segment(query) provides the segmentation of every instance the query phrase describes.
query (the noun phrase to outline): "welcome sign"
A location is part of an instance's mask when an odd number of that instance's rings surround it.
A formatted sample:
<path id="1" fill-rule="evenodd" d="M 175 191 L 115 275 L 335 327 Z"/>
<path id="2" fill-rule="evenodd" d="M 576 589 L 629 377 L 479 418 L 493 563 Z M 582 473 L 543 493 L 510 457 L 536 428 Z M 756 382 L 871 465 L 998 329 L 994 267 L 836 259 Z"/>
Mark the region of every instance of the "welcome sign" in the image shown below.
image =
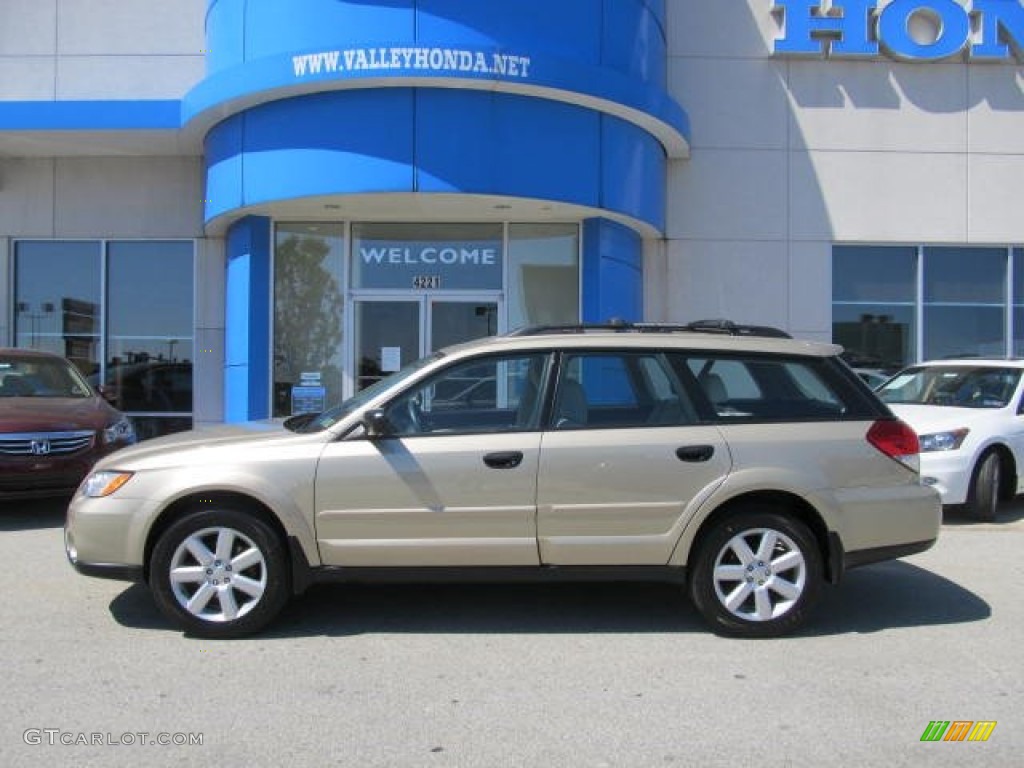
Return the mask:
<path id="1" fill-rule="evenodd" d="M 354 286 L 364 289 L 500 290 L 502 286 L 503 268 L 502 244 L 500 240 L 435 242 L 358 239 L 355 245 Z"/>

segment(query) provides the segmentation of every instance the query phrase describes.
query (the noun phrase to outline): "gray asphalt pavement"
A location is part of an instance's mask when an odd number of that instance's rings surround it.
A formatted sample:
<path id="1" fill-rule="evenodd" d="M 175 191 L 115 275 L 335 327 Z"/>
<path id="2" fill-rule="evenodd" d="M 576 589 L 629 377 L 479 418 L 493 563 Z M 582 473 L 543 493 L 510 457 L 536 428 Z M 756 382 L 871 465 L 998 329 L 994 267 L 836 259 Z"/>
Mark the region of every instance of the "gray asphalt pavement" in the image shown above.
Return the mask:
<path id="1" fill-rule="evenodd" d="M 216 642 L 187 637 L 164 622 L 144 587 L 77 576 L 64 559 L 59 503 L 0 505 L 0 659 L 0 766 L 326 765 L 359 767 L 538 766 L 1007 766 L 1024 764 L 1024 599 L 1024 503 L 1016 503 L 994 524 L 976 524 L 948 515 L 937 547 L 921 555 L 852 572 L 840 588 L 829 588 L 809 627 L 797 637 L 766 641 L 737 641 L 713 636 L 676 588 L 664 585 L 318 587 L 293 604 L 271 631 L 252 639 Z M 921 742 L 921 735 L 933 721 L 996 721 L 988 742 Z"/>

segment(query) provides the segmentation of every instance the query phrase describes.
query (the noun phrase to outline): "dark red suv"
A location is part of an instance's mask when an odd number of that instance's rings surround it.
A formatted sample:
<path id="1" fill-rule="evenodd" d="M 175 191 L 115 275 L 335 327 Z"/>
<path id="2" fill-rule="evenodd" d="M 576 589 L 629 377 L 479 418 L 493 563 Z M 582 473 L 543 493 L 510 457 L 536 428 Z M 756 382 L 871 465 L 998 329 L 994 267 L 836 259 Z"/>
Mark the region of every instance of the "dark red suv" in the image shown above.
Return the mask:
<path id="1" fill-rule="evenodd" d="M 0 349 L 0 500 L 49 496 L 70 495 L 99 458 L 135 441 L 135 432 L 128 418 L 108 404 L 89 384 L 70 362 L 58 355 L 22 349 Z"/>

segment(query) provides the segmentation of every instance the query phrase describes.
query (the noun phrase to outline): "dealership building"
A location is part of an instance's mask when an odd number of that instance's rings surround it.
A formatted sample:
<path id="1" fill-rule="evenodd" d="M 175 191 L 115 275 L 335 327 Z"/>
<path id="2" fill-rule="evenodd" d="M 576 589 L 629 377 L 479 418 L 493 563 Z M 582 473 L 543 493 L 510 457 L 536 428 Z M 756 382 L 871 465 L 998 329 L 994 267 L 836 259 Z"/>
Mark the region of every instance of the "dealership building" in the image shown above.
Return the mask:
<path id="1" fill-rule="evenodd" d="M 718 318 L 781 327 L 797 337 L 842 343 L 856 365 L 884 369 L 952 354 L 1024 355 L 1024 5 L 1015 0 L 284 0 L 5 0 L 0 5 L 0 345 L 59 351 L 114 394 L 147 436 L 202 423 L 244 420 L 321 409 L 435 348 L 529 324 Z"/>

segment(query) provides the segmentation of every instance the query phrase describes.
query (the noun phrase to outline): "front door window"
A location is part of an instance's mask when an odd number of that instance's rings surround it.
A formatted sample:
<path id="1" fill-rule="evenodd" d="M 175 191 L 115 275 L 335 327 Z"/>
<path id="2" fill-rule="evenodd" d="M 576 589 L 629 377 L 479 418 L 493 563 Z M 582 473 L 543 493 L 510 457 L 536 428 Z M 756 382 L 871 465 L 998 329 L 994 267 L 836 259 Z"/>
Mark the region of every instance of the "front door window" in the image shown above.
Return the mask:
<path id="1" fill-rule="evenodd" d="M 547 366 L 547 356 L 542 354 L 527 354 L 507 357 L 487 357 L 452 366 L 439 375 L 399 396 L 386 409 L 384 413 L 393 436 L 416 436 L 434 433 L 447 434 L 474 434 L 504 431 L 526 431 L 539 429 L 540 403 L 540 389 Z"/>

